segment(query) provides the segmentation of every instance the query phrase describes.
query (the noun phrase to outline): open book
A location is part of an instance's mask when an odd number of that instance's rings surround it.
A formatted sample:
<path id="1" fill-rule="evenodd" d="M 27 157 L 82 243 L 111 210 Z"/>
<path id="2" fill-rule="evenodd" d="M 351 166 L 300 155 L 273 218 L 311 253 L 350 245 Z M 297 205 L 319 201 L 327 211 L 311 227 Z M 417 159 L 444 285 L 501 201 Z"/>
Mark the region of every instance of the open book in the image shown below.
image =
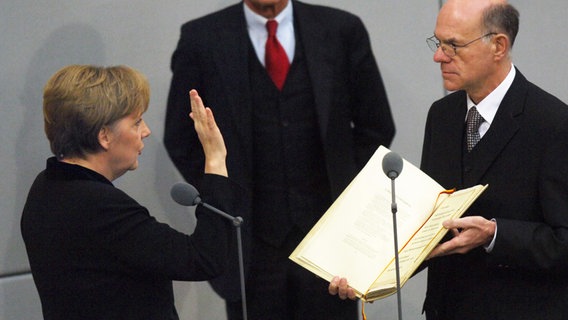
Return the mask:
<path id="1" fill-rule="evenodd" d="M 396 293 L 396 278 L 393 227 L 391 181 L 382 171 L 382 159 L 390 151 L 381 145 L 362 170 L 342 193 L 292 253 L 290 259 L 322 278 L 331 281 L 334 276 L 345 277 L 358 296 L 365 301 L 371 301 L 383 298 Z M 397 225 L 400 281 L 401 287 L 407 281 L 448 231 L 441 225 L 444 220 L 460 217 L 487 187 L 480 185 L 454 192 L 446 190 L 435 181 L 408 161 L 403 160 L 403 168 L 395 182 L 395 192 L 397 207 Z"/>

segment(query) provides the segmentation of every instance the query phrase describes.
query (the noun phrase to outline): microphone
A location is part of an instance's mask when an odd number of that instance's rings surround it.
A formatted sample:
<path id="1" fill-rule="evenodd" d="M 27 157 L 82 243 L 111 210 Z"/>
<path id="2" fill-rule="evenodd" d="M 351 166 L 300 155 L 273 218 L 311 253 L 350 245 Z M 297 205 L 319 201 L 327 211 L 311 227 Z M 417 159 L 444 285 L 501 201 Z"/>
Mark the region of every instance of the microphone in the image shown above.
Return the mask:
<path id="1" fill-rule="evenodd" d="M 228 214 L 202 201 L 200 197 L 199 193 L 196 188 L 192 185 L 188 183 L 184 182 L 178 182 L 171 187 L 170 194 L 173 200 L 177 203 L 183 206 L 190 206 L 201 205 L 206 208 L 222 216 L 227 219 L 232 221 L 234 226 L 239 226 L 243 223 L 243 219 L 239 216 L 235 217 Z"/>
<path id="2" fill-rule="evenodd" d="M 193 206 L 197 205 L 201 203 L 201 199 L 197 190 L 194 186 L 188 183 L 183 182 L 179 182 L 174 184 L 171 189 L 170 194 L 173 200 L 177 203 L 183 206 Z"/>
<path id="3" fill-rule="evenodd" d="M 244 222 L 242 217 L 238 216 L 234 217 L 202 201 L 198 191 L 193 185 L 185 182 L 178 182 L 171 187 L 170 194 L 173 200 L 177 203 L 183 206 L 191 206 L 200 205 L 231 221 L 236 230 L 236 237 L 238 254 L 240 283 L 241 289 L 241 294 L 243 317 L 244 320 L 248 320 L 247 311 L 245 282 L 244 267 L 244 261 L 242 243 L 241 225 Z"/>
<path id="4" fill-rule="evenodd" d="M 395 180 L 401 173 L 403 166 L 403 161 L 400 155 L 394 152 L 389 152 L 383 157 L 382 165 L 385 175 L 391 179 L 391 192 L 392 198 L 391 209 L 393 217 L 393 226 L 394 244 L 395 258 L 397 295 L 398 313 L 398 320 L 402 320 L 402 314 L 400 286 L 400 277 L 399 262 L 398 247 L 397 224 L 396 216 L 397 208 L 395 192 Z"/>
<path id="5" fill-rule="evenodd" d="M 385 174 L 391 179 L 396 179 L 399 175 L 402 170 L 403 166 L 403 161 L 400 155 L 394 152 L 388 152 L 384 157 L 382 163 L 382 167 Z"/>

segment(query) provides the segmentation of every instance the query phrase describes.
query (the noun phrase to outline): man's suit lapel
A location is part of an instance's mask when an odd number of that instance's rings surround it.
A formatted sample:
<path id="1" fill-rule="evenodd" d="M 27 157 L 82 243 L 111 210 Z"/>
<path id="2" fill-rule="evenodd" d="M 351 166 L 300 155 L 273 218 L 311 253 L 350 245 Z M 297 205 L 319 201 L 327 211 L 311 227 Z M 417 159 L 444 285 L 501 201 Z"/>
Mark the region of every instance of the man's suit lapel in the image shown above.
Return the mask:
<path id="1" fill-rule="evenodd" d="M 472 176 L 478 183 L 489 169 L 493 163 L 504 150 L 509 142 L 514 136 L 520 127 L 519 122 L 523 111 L 527 81 L 521 73 L 517 70 L 516 76 L 510 88 L 504 97 L 489 130 L 480 141 L 476 148 L 474 155 L 476 165 L 472 172 Z"/>
<path id="2" fill-rule="evenodd" d="M 443 153 L 435 158 L 441 159 L 445 159 L 446 163 L 439 163 L 434 166 L 443 168 L 444 172 L 443 176 L 446 177 L 441 181 L 437 181 L 447 188 L 456 188 L 460 187 L 462 182 L 460 177 L 462 176 L 462 167 L 461 163 L 462 157 L 464 126 L 464 121 L 467 110 L 466 98 L 465 93 L 455 96 L 454 101 L 449 101 L 449 105 L 450 111 L 443 115 L 444 119 L 441 119 L 439 127 L 432 129 L 440 132 L 436 137 L 444 140 L 444 146 L 436 151 Z"/>
<path id="3" fill-rule="evenodd" d="M 304 49 L 306 62 L 314 96 L 315 106 L 319 121 L 320 127 L 320 132 L 322 139 L 326 140 L 329 118 L 329 108 L 332 104 L 333 94 L 332 90 L 333 68 L 334 55 L 335 51 L 333 47 L 328 46 L 329 42 L 325 40 L 330 36 L 325 28 L 318 23 L 319 19 L 313 16 L 307 6 L 301 2 L 293 1 L 295 28 Z"/>
<path id="4" fill-rule="evenodd" d="M 252 127 L 251 106 L 249 80 L 249 60 L 250 40 L 247 32 L 246 21 L 244 17 L 243 4 L 240 3 L 233 6 L 226 16 L 225 21 L 214 26 L 214 31 L 211 36 L 217 36 L 219 43 L 223 44 L 214 54 L 215 67 L 220 75 L 225 94 L 228 100 L 228 105 L 223 107 L 231 108 L 233 124 L 240 124 L 232 126 L 239 136 L 239 140 L 245 143 L 252 141 Z"/>

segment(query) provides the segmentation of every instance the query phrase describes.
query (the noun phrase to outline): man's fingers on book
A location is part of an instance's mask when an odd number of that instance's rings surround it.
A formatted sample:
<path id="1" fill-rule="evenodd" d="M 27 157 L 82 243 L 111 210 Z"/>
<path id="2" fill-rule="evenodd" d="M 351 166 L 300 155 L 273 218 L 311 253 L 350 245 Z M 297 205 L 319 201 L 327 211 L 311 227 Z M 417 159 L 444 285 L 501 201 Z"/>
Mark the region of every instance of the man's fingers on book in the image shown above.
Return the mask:
<path id="1" fill-rule="evenodd" d="M 348 298 L 352 300 L 356 299 L 356 297 L 355 293 L 353 289 L 349 287 L 347 279 L 336 276 L 332 280 L 329 285 L 328 290 L 331 295 L 338 295 L 340 299 L 344 300 Z"/>
<path id="2" fill-rule="evenodd" d="M 337 295 L 339 290 L 339 276 L 338 278 L 337 276 L 333 278 L 329 285 L 328 290 L 331 295 Z"/>

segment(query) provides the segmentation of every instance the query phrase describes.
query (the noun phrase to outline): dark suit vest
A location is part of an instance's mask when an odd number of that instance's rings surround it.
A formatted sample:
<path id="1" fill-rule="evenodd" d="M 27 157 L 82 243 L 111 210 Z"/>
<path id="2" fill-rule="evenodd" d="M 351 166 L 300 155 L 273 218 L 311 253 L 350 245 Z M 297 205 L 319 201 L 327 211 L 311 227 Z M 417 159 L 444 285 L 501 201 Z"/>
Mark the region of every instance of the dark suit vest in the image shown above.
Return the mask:
<path id="1" fill-rule="evenodd" d="M 469 153 L 467 150 L 467 141 L 466 124 L 464 123 L 463 135 L 462 140 L 462 178 L 459 186 L 456 186 L 461 189 L 469 187 L 474 185 L 475 183 L 471 174 L 475 165 L 473 154 L 478 150 L 475 146 Z"/>
<path id="2" fill-rule="evenodd" d="M 322 142 L 319 132 L 317 115 L 315 109 L 313 93 L 301 44 L 298 40 L 295 55 L 282 91 L 278 90 L 257 58 L 252 46 L 249 52 L 250 84 L 253 100 L 253 148 L 254 174 L 253 227 L 255 236 L 272 245 L 278 247 L 282 245 L 293 228 L 298 227 L 303 234 L 307 233 L 331 203 L 330 189 L 326 171 Z"/>

